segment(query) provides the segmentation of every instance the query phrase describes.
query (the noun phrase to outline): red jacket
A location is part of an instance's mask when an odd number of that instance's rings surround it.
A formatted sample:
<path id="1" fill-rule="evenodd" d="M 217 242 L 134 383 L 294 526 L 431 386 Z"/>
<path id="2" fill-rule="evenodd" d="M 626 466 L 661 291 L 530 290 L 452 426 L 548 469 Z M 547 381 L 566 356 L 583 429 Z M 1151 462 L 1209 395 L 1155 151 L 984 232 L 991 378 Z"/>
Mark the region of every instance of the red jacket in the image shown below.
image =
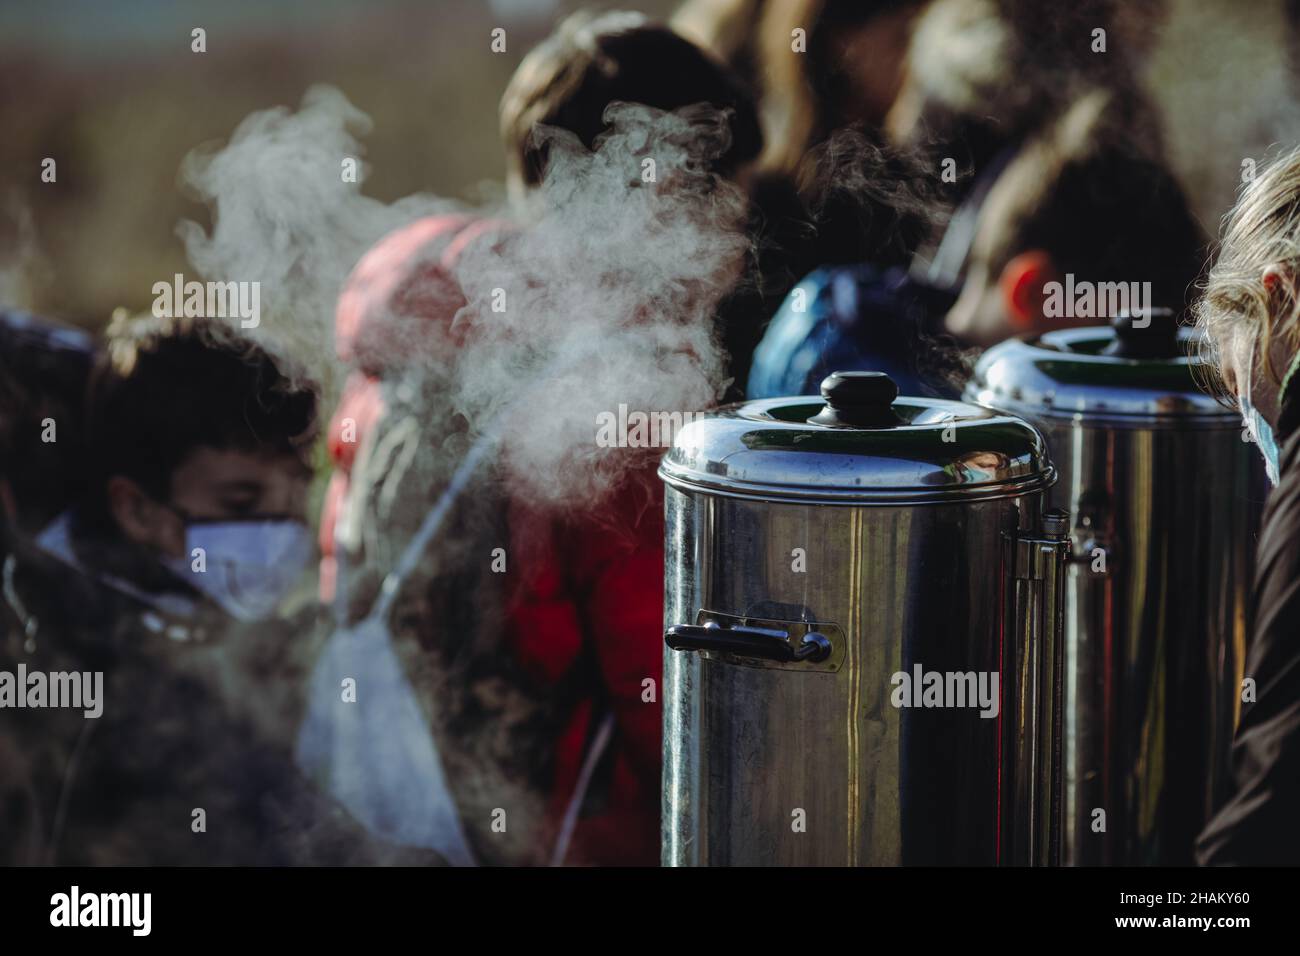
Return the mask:
<path id="1" fill-rule="evenodd" d="M 576 518 L 539 511 L 522 501 L 511 502 L 508 513 L 511 543 L 506 572 L 512 575 L 507 644 L 533 678 L 557 687 L 587 649 L 597 662 L 600 685 L 585 689 L 555 744 L 552 811 L 558 822 L 575 789 L 594 729 L 592 717 L 612 711 L 615 729 L 605 761 L 609 784 L 598 811 L 581 817 L 566 860 L 591 863 L 655 865 L 658 861 L 661 730 L 663 548 L 662 487 L 654 474 L 654 461 L 648 459 L 610 500 Z M 337 309 L 336 340 L 340 356 L 354 368 L 330 427 L 329 449 L 336 466 L 326 495 L 321 522 L 322 598 L 331 599 L 335 584 L 334 525 L 347 492 L 356 450 L 384 412 L 380 383 L 396 342 L 409 343 L 413 338 L 393 322 L 421 321 L 420 337 L 431 349 L 454 348 L 470 331 L 453 321 L 465 301 L 452 277 L 455 260 L 471 242 L 490 241 L 501 225 L 458 215 L 422 219 L 382 239 L 358 264 L 345 285 Z M 355 421 L 356 436 L 342 441 L 342 422 Z M 406 348 L 401 359 L 419 361 Z"/>

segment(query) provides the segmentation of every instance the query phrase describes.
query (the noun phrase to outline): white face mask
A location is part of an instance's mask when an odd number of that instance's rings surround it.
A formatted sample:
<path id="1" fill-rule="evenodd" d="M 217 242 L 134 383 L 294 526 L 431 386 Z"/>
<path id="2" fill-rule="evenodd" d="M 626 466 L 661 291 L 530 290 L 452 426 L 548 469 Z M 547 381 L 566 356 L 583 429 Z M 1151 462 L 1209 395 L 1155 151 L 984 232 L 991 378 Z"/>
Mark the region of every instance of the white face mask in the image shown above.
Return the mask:
<path id="1" fill-rule="evenodd" d="M 163 563 L 180 578 L 213 600 L 225 611 L 239 621 L 248 622 L 269 618 L 296 583 L 312 554 L 311 532 L 304 522 L 290 519 L 255 519 L 240 521 L 189 522 L 186 526 L 186 558 L 166 558 Z"/>

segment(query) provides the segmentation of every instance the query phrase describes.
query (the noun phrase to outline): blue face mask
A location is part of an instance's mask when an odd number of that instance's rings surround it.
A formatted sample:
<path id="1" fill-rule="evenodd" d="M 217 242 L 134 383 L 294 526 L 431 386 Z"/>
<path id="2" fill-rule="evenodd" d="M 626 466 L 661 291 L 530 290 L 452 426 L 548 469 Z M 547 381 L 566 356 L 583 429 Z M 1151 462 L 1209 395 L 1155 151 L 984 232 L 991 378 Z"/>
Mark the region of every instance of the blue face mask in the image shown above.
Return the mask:
<path id="1" fill-rule="evenodd" d="M 188 522 L 186 526 L 186 558 L 166 558 L 163 563 L 180 578 L 211 599 L 228 614 L 240 621 L 249 622 L 269 617 L 296 583 L 312 555 L 311 532 L 304 522 L 290 519 L 255 519 L 240 521 Z"/>
<path id="2" fill-rule="evenodd" d="M 1254 406 L 1250 399 L 1250 378 L 1249 373 L 1246 378 L 1245 394 L 1238 397 L 1245 427 L 1252 438 L 1259 448 L 1265 460 L 1267 474 L 1271 483 L 1276 486 L 1280 479 L 1280 453 L 1273 430 L 1269 424 Z M 1291 380 L 1300 364 L 1300 352 L 1293 359 L 1282 381 L 1278 394 L 1280 403 L 1286 393 Z"/>
<path id="3" fill-rule="evenodd" d="M 1252 439 L 1259 448 L 1265 460 L 1267 476 L 1273 485 L 1277 485 L 1280 477 L 1279 450 L 1271 427 L 1247 397 L 1240 397 L 1240 402 L 1244 424 Z"/>

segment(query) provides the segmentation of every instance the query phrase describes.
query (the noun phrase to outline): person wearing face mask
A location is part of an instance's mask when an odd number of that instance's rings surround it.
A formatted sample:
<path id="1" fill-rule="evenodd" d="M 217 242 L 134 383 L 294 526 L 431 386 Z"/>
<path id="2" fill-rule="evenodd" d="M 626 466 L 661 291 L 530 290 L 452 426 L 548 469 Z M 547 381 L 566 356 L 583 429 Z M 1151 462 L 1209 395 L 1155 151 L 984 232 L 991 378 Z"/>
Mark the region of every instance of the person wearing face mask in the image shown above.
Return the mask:
<path id="1" fill-rule="evenodd" d="M 294 767 L 290 742 L 303 710 L 301 689 L 317 646 L 308 619 L 276 614 L 314 553 L 303 517 L 316 403 L 313 387 L 290 379 L 270 355 L 214 320 L 117 317 L 111 325 L 88 387 L 87 494 L 31 540 L 9 534 L 0 607 L 0 671 L 7 675 L 100 674 L 96 700 L 88 707 L 18 706 L 6 699 L 0 718 L 0 859 L 9 864 L 176 865 L 372 862 L 393 857 Z"/>
<path id="2" fill-rule="evenodd" d="M 305 456 L 315 432 L 315 395 L 312 387 L 292 384 L 267 354 L 213 321 L 182 319 L 131 319 L 119 312 L 107 333 L 105 353 L 90 386 L 89 456 L 96 478 L 86 499 L 51 523 L 36 539 L 37 546 L 142 611 L 153 611 L 175 629 L 196 629 L 225 618 L 248 624 L 271 616 L 312 558 L 311 532 L 305 521 L 305 494 L 311 474 Z"/>
<path id="3" fill-rule="evenodd" d="M 1204 865 L 1300 864 L 1300 384 L 1300 183 L 1300 149 L 1274 161 L 1246 187 L 1225 223 L 1221 247 L 1196 308 L 1197 320 L 1217 361 L 1226 390 L 1237 397 L 1247 434 L 1257 443 L 1275 487 L 1270 492 L 1258 545 L 1254 594 L 1255 620 L 1245 666 L 1241 713 L 1233 749 L 1232 792 L 1198 838 L 1197 860 Z"/>

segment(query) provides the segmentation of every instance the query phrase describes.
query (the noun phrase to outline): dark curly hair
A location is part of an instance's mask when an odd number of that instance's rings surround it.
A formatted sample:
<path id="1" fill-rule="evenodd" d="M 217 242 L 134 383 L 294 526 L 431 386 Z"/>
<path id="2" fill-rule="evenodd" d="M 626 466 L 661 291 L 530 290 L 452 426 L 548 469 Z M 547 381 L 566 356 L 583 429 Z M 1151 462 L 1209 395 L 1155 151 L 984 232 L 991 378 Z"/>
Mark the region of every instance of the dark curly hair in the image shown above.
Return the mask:
<path id="1" fill-rule="evenodd" d="M 99 487 L 113 474 L 129 477 L 154 496 L 166 497 L 174 470 L 199 446 L 302 455 L 315 436 L 317 401 L 315 386 L 287 376 L 270 354 L 220 321 L 190 318 L 134 318 L 117 315 L 106 333 L 106 345 L 91 378 L 88 397 L 89 459 Z"/>

